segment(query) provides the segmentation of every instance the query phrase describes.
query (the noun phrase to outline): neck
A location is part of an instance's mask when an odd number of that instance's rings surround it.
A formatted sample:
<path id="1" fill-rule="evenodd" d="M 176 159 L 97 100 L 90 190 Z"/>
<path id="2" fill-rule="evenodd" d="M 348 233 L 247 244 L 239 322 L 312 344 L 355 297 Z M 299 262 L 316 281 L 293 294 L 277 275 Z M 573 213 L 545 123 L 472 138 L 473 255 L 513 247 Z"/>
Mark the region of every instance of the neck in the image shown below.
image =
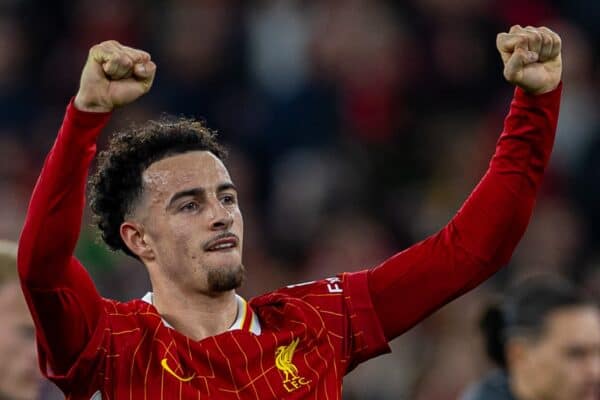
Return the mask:
<path id="1" fill-rule="evenodd" d="M 238 308 L 234 290 L 213 295 L 209 295 L 197 292 L 184 292 L 178 289 L 170 290 L 159 285 L 153 285 L 153 304 L 163 319 L 169 323 L 175 330 L 196 341 L 227 331 L 236 319 Z"/>

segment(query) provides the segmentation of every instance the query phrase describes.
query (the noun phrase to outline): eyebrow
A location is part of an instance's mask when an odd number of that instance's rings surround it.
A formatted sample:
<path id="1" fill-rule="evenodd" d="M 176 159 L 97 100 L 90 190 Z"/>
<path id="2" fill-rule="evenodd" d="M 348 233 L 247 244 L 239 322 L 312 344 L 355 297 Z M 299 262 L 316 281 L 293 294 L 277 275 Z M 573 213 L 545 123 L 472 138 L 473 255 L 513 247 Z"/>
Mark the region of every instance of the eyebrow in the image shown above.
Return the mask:
<path id="1" fill-rule="evenodd" d="M 235 185 L 231 182 L 221 183 L 217 188 L 217 193 L 219 193 L 228 190 L 233 190 L 237 192 L 237 189 Z"/>
<path id="2" fill-rule="evenodd" d="M 203 188 L 193 188 L 186 190 L 180 191 L 174 194 L 169 201 L 166 209 L 171 208 L 176 201 L 182 198 L 187 197 L 193 197 L 204 196 L 207 191 Z M 216 193 L 220 193 L 227 190 L 232 190 L 237 191 L 237 190 L 234 184 L 230 182 L 220 184 L 217 187 Z"/>

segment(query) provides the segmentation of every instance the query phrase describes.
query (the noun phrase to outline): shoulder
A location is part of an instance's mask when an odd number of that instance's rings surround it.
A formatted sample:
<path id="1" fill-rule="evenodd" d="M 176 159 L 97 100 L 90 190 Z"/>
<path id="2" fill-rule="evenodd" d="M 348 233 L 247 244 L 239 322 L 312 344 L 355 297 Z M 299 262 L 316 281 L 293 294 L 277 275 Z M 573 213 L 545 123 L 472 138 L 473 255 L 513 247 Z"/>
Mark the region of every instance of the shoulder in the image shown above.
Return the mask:
<path id="1" fill-rule="evenodd" d="M 311 321 L 315 324 L 322 324 L 322 316 L 323 312 L 332 311 L 341 312 L 343 305 L 343 280 L 339 277 L 333 277 L 325 279 L 290 285 L 252 299 L 249 304 L 257 314 L 261 320 L 270 320 L 272 316 L 278 315 L 285 316 L 285 320 L 292 319 Z"/>
<path id="2" fill-rule="evenodd" d="M 345 302 L 351 306 L 354 302 L 359 305 L 371 304 L 368 286 L 368 270 L 349 273 L 343 273 L 337 276 L 290 285 L 279 289 L 273 292 L 254 298 L 251 302 L 252 307 L 258 307 L 270 303 L 275 303 L 283 301 L 291 301 L 300 300 L 317 308 L 335 308 L 342 307 Z"/>
<path id="3" fill-rule="evenodd" d="M 285 303 L 304 303 L 317 307 L 323 303 L 339 302 L 343 300 L 344 290 L 344 279 L 342 275 L 338 277 L 332 277 L 314 281 L 310 281 L 289 285 L 250 300 L 253 307 L 259 307 L 267 305 L 273 305 Z"/>
<path id="4" fill-rule="evenodd" d="M 108 298 L 102 298 L 103 307 L 107 313 L 112 314 L 136 314 L 148 312 L 151 309 L 155 309 L 152 305 L 140 299 L 135 299 L 124 302 Z"/>
<path id="5" fill-rule="evenodd" d="M 299 297 L 303 298 L 322 295 L 339 295 L 344 292 L 343 288 L 344 284 L 343 276 L 335 276 L 316 281 L 312 281 L 289 285 L 276 291 L 276 293 L 279 293 L 294 297 Z"/>
<path id="6" fill-rule="evenodd" d="M 268 319 L 267 314 L 279 314 L 289 317 L 293 315 L 306 321 L 312 320 L 314 324 L 324 324 L 328 326 L 345 326 L 344 320 L 351 314 L 356 312 L 355 305 L 361 306 L 364 302 L 360 299 L 366 296 L 367 278 L 364 272 L 346 273 L 340 275 L 319 280 L 290 285 L 251 300 L 250 305 L 257 313 L 261 319 Z"/>
<path id="7" fill-rule="evenodd" d="M 104 298 L 102 300 L 105 313 L 109 325 L 113 327 L 121 327 L 147 325 L 155 325 L 155 323 L 161 322 L 162 318 L 154 306 L 140 299 L 136 299 L 125 302 L 121 302 L 116 300 Z"/>

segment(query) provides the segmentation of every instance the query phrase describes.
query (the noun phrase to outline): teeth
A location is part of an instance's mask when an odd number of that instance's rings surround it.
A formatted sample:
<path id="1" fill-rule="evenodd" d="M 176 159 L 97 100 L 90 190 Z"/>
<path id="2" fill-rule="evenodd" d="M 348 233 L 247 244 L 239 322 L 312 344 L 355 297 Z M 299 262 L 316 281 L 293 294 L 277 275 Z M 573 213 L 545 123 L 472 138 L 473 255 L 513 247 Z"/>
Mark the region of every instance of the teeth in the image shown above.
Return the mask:
<path id="1" fill-rule="evenodd" d="M 234 246 L 232 243 L 224 243 L 213 247 L 213 249 L 217 250 L 221 249 L 230 248 Z"/>

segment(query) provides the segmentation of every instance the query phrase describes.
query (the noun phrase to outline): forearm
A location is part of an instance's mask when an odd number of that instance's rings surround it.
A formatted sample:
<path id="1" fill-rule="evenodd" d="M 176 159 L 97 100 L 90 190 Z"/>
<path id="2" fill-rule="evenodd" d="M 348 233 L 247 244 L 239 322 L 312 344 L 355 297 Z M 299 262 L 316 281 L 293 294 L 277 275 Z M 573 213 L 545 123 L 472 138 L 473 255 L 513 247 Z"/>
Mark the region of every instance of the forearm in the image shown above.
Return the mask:
<path id="1" fill-rule="evenodd" d="M 82 218 L 87 170 L 96 150 L 95 139 L 108 119 L 108 115 L 95 115 L 79 112 L 70 105 L 55 143 L 46 160 L 33 192 L 19 246 L 18 267 L 24 293 L 36 326 L 38 342 L 43 351 L 40 355 L 46 364 L 51 366 L 55 374 L 67 371 L 88 342 L 97 324 L 102 309 L 100 296 L 86 271 L 72 255 L 78 238 Z"/>
<path id="2" fill-rule="evenodd" d="M 369 281 L 374 304 L 388 338 L 395 337 L 444 304 L 476 286 L 508 262 L 529 221 L 545 167 L 549 160 L 557 122 L 560 88 L 555 91 L 538 97 L 528 96 L 518 90 L 515 96 L 494 156 L 484 177 L 449 224 L 437 234 L 393 257 L 371 271 Z"/>
<path id="3" fill-rule="evenodd" d="M 45 161 L 31 198 L 19 246 L 19 272 L 23 282 L 28 286 L 50 288 L 63 282 L 63 268 L 68 265 L 78 239 L 85 200 L 85 188 L 88 169 L 96 150 L 95 139 L 108 120 L 109 114 L 95 114 L 79 112 L 70 104 L 55 142 Z"/>
<path id="4" fill-rule="evenodd" d="M 531 96 L 517 89 L 508 115 L 505 120 L 504 129 L 498 141 L 496 149 L 488 170 L 480 183 L 451 222 L 457 231 L 457 244 L 485 264 L 502 265 L 508 262 L 515 247 L 525 231 L 533 209 L 537 192 L 542 182 L 543 174 L 550 157 L 557 123 L 561 86 L 554 91 L 541 96 Z"/>

